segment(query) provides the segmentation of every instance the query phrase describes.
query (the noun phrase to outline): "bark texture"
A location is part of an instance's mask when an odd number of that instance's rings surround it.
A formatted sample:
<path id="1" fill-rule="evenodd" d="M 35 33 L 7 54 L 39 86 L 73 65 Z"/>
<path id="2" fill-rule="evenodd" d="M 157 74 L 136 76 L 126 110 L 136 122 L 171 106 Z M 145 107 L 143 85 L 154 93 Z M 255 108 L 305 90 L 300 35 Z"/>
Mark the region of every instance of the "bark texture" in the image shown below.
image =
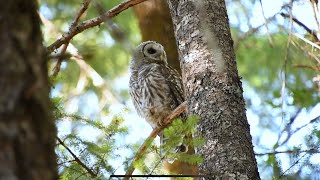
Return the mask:
<path id="1" fill-rule="evenodd" d="M 50 112 L 49 91 L 47 76 L 47 70 L 45 54 L 42 42 L 39 19 L 37 12 L 37 8 L 36 1 L 30 0 L 11 0 L 4 3 L 0 6 L 0 47 L 1 51 L 0 56 L 0 87 L 1 91 L 0 102 L 0 179 L 12 180 L 21 179 L 39 180 L 42 179 L 58 179 L 56 160 L 54 149 L 56 132 L 54 122 Z"/>
<path id="2" fill-rule="evenodd" d="M 206 139 L 206 143 L 197 151 L 203 156 L 204 161 L 200 166 L 200 172 L 203 174 L 209 174 L 218 179 L 260 179 L 254 154 L 251 135 L 245 112 L 245 106 L 243 95 L 242 85 L 238 75 L 236 64 L 236 60 L 233 48 L 233 42 L 231 38 L 226 9 L 224 0 L 168 0 L 169 5 L 173 20 L 175 34 L 177 41 L 180 60 L 185 91 L 189 106 L 189 113 L 199 115 L 201 120 L 198 126 L 198 135 Z"/>
<path id="3" fill-rule="evenodd" d="M 169 65 L 177 70 L 181 72 L 180 68 L 180 64 L 178 58 L 178 54 L 175 37 L 174 36 L 172 20 L 168 6 L 165 0 L 149 0 L 132 7 L 138 19 L 142 37 L 142 41 L 149 41 L 149 40 L 158 42 L 164 46 L 167 56 Z"/>

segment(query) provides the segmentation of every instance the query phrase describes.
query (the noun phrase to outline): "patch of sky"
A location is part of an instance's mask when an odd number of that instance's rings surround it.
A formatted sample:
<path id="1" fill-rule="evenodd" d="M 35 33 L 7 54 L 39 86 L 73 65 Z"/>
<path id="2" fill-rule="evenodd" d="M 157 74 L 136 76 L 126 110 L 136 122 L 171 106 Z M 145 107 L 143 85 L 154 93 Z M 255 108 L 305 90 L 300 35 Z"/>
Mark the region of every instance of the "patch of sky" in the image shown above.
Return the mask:
<path id="1" fill-rule="evenodd" d="M 40 13 L 41 14 L 47 19 L 52 19 L 54 17 L 54 13 L 50 9 L 45 3 L 40 3 L 42 4 L 39 9 Z"/>
<path id="2" fill-rule="evenodd" d="M 56 84 L 55 86 L 51 88 L 50 95 L 51 98 L 60 97 L 61 95 L 61 91 L 63 86 L 61 85 L 63 84 Z"/>
<path id="3" fill-rule="evenodd" d="M 104 38 L 103 39 L 106 46 L 110 47 L 115 44 L 115 41 L 108 32 L 104 31 L 103 36 Z"/>
<path id="4" fill-rule="evenodd" d="M 115 89 L 120 90 L 124 90 L 128 89 L 129 83 L 130 75 L 129 73 L 125 73 L 124 75 L 116 79 L 114 83 Z"/>

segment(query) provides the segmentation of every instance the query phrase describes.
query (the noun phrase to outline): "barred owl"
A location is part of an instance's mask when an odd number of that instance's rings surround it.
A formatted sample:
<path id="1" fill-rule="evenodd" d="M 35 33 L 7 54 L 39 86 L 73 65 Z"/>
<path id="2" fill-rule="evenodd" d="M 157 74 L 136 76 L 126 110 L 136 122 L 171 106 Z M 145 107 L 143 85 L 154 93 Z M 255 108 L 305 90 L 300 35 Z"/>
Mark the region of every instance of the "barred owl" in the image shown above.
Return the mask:
<path id="1" fill-rule="evenodd" d="M 163 125 L 163 120 L 178 106 L 184 101 L 182 82 L 181 78 L 177 71 L 170 67 L 167 62 L 166 54 L 162 45 L 153 41 L 148 41 L 140 44 L 133 53 L 130 67 L 131 75 L 129 83 L 129 91 L 135 107 L 139 115 L 143 117 L 154 129 Z M 177 145 L 179 151 L 183 152 L 187 151 L 186 146 L 182 145 Z M 159 134 L 161 141 L 165 139 L 162 134 Z"/>

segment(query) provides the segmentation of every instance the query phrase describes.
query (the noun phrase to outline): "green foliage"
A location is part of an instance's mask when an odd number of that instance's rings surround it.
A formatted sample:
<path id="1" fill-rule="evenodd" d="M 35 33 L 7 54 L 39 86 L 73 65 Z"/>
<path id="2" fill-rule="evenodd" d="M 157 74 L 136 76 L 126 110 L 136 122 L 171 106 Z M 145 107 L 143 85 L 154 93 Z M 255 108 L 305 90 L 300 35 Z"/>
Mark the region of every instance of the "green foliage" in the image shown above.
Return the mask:
<path id="1" fill-rule="evenodd" d="M 257 115 L 259 123 L 257 127 L 261 128 L 258 135 L 254 137 L 255 141 L 255 146 L 259 148 L 258 152 L 269 151 L 280 151 L 284 149 L 294 150 L 296 148 L 297 153 L 291 153 L 287 155 L 269 155 L 267 160 L 263 160 L 259 167 L 266 170 L 269 175 L 271 171 L 273 179 L 296 179 L 302 175 L 292 173 L 291 169 L 304 169 L 303 164 L 308 164 L 308 159 L 313 156 L 304 156 L 303 149 L 311 149 L 319 146 L 314 140 L 319 138 L 307 132 L 302 136 L 311 137 L 313 138 L 306 140 L 300 144 L 292 145 L 296 138 L 299 139 L 302 134 L 297 135 L 295 129 L 302 125 L 295 125 L 295 122 L 299 120 L 303 116 L 295 117 L 295 113 L 300 113 L 301 109 L 308 111 L 313 109 L 320 100 L 316 87 L 312 85 L 312 79 L 317 73 L 309 69 L 303 69 L 296 65 L 306 65 L 315 66 L 314 61 L 307 56 L 306 52 L 297 47 L 304 47 L 310 49 L 305 43 L 298 39 L 292 37 L 292 41 L 296 44 L 287 46 L 288 36 L 280 33 L 271 34 L 272 45 L 266 36 L 252 36 L 244 40 L 239 46 L 237 52 L 239 71 L 244 80 L 244 88 L 249 86 L 254 89 L 252 94 L 246 97 L 249 111 L 253 112 Z M 275 144 L 269 146 L 267 151 L 264 142 L 260 141 L 264 131 L 268 130 L 278 134 L 279 138 Z M 290 161 L 289 169 L 281 167 L 286 162 L 281 159 L 286 156 Z M 285 95 L 281 93 L 285 81 Z M 304 124 L 308 124 L 308 118 L 305 118 Z M 257 93 L 256 97 L 251 95 Z M 249 92 L 245 88 L 244 92 Z M 302 114 L 307 117 L 305 113 Z"/>
<path id="2" fill-rule="evenodd" d="M 96 174 L 98 179 L 104 179 L 116 170 L 114 163 L 121 155 L 122 151 L 126 151 L 130 152 L 129 145 L 124 145 L 115 140 L 125 136 L 128 132 L 128 128 L 123 125 L 124 121 L 121 115 L 111 115 L 109 110 L 110 104 L 119 101 L 128 101 L 128 95 L 112 85 L 115 79 L 122 75 L 126 72 L 129 61 L 128 49 L 126 45 L 114 39 L 112 30 L 106 24 L 101 26 L 89 29 L 79 34 L 72 39 L 71 43 L 79 55 L 83 57 L 83 63 L 78 63 L 79 59 L 73 59 L 70 55 L 65 57 L 58 76 L 51 78 L 52 91 L 51 95 L 54 109 L 54 115 L 57 120 L 58 134 L 66 147 L 61 144 L 57 146 L 56 151 L 58 155 L 59 167 L 59 171 L 62 179 L 94 179 L 84 167 L 74 160 L 74 158 L 66 148 L 68 148 L 90 169 Z M 45 45 L 49 45 L 59 38 L 61 33 L 66 32 L 79 9 L 81 5 L 81 1 L 74 1 L 42 0 L 40 3 L 40 13 L 47 19 L 47 23 L 43 24 L 43 29 L 45 40 Z M 126 41 L 135 44 L 140 40 L 139 32 L 136 20 L 131 10 L 128 10 L 112 20 L 125 34 Z M 95 8 L 98 2 L 92 1 L 88 9 L 81 18 L 80 21 L 91 19 L 99 15 L 98 10 Z M 100 1 L 101 7 L 107 10 L 122 2 L 121 0 L 116 0 L 112 1 Z M 50 59 L 49 64 L 49 74 L 53 70 L 56 64 L 55 59 Z"/>
<path id="3" fill-rule="evenodd" d="M 203 160 L 201 156 L 196 154 L 191 155 L 186 153 L 177 153 L 175 150 L 178 144 L 183 144 L 181 143 L 187 144 L 196 148 L 201 146 L 204 142 L 204 138 L 190 138 L 195 132 L 196 126 L 199 120 L 198 116 L 191 116 L 187 118 L 187 120 L 176 119 L 168 126 L 170 127 L 165 128 L 163 133 L 167 140 L 159 147 L 151 141 L 146 142 L 147 150 L 143 155 L 138 161 L 134 163 L 134 167 L 144 174 L 163 174 L 165 173 L 162 168 L 161 163 L 163 159 L 170 160 L 177 160 L 191 164 L 195 165 L 201 163 Z M 137 152 L 139 146 L 135 146 L 133 151 Z M 184 136 L 190 136 L 187 138 Z M 161 152 L 165 152 L 164 154 Z"/>
<path id="4" fill-rule="evenodd" d="M 77 124 L 78 127 L 91 127 L 100 133 L 94 140 L 87 140 L 76 133 L 76 131 L 66 135 L 62 138 L 65 146 L 61 144 L 58 146 L 56 151 L 59 157 L 58 162 L 62 165 L 60 168 L 62 178 L 72 179 L 77 176 L 81 176 L 85 179 L 91 176 L 83 166 L 79 164 L 72 155 L 67 149 L 67 148 L 71 149 L 73 153 L 75 153 L 78 159 L 85 164 L 85 166 L 92 170 L 96 176 L 105 177 L 106 173 L 112 174 L 115 170 L 110 161 L 118 156 L 117 151 L 118 150 L 126 147 L 117 147 L 115 144 L 116 136 L 120 134 L 125 135 L 127 132 L 127 128 L 122 126 L 124 119 L 119 116 L 114 116 L 109 125 L 104 125 L 101 121 L 88 119 L 74 114 L 70 115 L 63 115 L 64 122 L 67 118 L 72 122 Z"/>
<path id="5" fill-rule="evenodd" d="M 124 124 L 131 120 L 122 118 L 123 113 L 113 113 L 111 107 L 116 104 L 124 113 L 128 111 L 127 102 L 129 98 L 125 81 L 116 86 L 118 78 L 126 75 L 130 56 L 130 47 L 138 43 L 140 38 L 137 20 L 131 10 L 127 10 L 111 20 L 118 27 L 122 35 L 120 39 L 109 25 L 103 25 L 89 29 L 75 36 L 71 42 L 82 59 L 84 66 L 70 56 L 66 56 L 58 76 L 50 79 L 52 87 L 51 96 L 53 104 L 54 116 L 57 121 L 58 135 L 64 143 L 66 147 L 60 144 L 55 148 L 58 158 L 60 179 L 107 179 L 108 175 L 113 173 L 122 168 L 125 169 L 132 160 L 132 152 L 136 152 L 142 141 L 134 143 L 123 143 L 123 139 L 130 131 Z M 310 117 L 312 110 L 320 100 L 319 93 L 312 79 L 320 72 L 309 67 L 319 67 L 319 63 L 315 61 L 312 55 L 319 58 L 319 50 L 302 40 L 294 36 L 289 39 L 288 33 L 290 30 L 277 20 L 272 22 L 267 33 L 262 30 L 237 42 L 236 52 L 238 70 L 243 79 L 244 88 L 248 111 L 256 117 L 256 123 L 251 124 L 253 139 L 256 152 L 270 152 L 291 149 L 291 153 L 271 154 L 257 157 L 259 164 L 259 170 L 263 179 L 311 179 L 315 177 L 311 174 L 319 174 L 319 163 L 310 160 L 320 147 L 320 134 L 318 120 L 307 121 L 315 117 Z M 40 13 L 53 25 L 43 24 L 44 44 L 49 45 L 57 39 L 62 32 L 66 32 L 76 13 L 81 5 L 81 1 L 73 0 L 64 1 L 54 0 L 40 0 Z M 165 136 L 169 139 L 163 147 L 168 158 L 181 160 L 193 164 L 201 163 L 202 158 L 196 155 L 188 155 L 184 153 L 172 153 L 178 144 L 184 143 L 199 147 L 205 142 L 204 138 L 182 138 L 195 134 L 195 128 L 198 121 L 197 117 L 190 117 L 184 122 L 180 119 L 175 120 L 172 125 L 164 130 Z M 252 19 L 256 16 L 252 8 L 257 6 L 258 1 L 247 0 L 229 2 L 229 17 L 236 18 L 238 23 L 232 23 L 233 37 L 237 40 L 245 34 L 243 26 L 250 28 Z M 154 173 L 163 174 L 160 164 L 163 158 L 157 145 L 150 142 L 147 153 L 135 166 L 140 172 L 145 174 Z M 80 21 L 96 17 L 99 14 L 93 2 Z M 98 1 L 106 11 L 123 1 L 123 0 Z M 95 173 L 98 177 L 92 177 L 85 168 L 78 163 L 66 148 L 67 146 L 85 165 Z M 49 71 L 50 75 L 57 62 L 53 57 L 49 62 Z M 276 134 L 277 138 L 262 138 L 272 133 Z M 294 32 L 304 34 L 301 30 L 294 28 Z M 295 144 L 296 139 L 304 141 Z M 284 82 L 285 86 L 283 96 L 282 91 Z M 249 122 L 254 122 L 249 115 Z M 283 164 L 290 168 L 282 168 Z M 308 149 L 313 151 L 302 152 Z M 308 175 L 304 172 L 313 172 Z M 305 38 L 311 39 L 306 34 Z"/>
<path id="6" fill-rule="evenodd" d="M 164 129 L 164 137 L 167 139 L 161 147 L 164 151 L 165 152 L 164 156 L 169 159 L 178 159 L 179 161 L 186 162 L 190 164 L 197 164 L 201 163 L 203 159 L 200 155 L 190 155 L 186 153 L 177 153 L 176 151 L 177 145 L 184 144 L 189 145 L 195 148 L 199 148 L 200 146 L 204 144 L 204 139 L 201 137 L 194 137 L 193 135 L 195 134 L 196 130 L 196 126 L 199 121 L 199 117 L 194 115 L 191 116 L 190 116 L 185 120 L 180 119 L 176 119 L 172 122 L 170 126 Z"/>
<path id="7" fill-rule="evenodd" d="M 272 99 L 281 98 L 281 94 L 280 94 L 283 83 L 285 80 L 288 93 L 287 94 L 293 98 L 293 102 L 289 103 L 299 107 L 310 107 L 320 101 L 320 98 L 317 94 L 317 90 L 315 86 L 306 85 L 307 83 L 312 84 L 312 79 L 315 75 L 314 71 L 299 68 L 297 65 L 316 65 L 309 58 L 304 51 L 292 45 L 287 48 L 287 35 L 280 33 L 270 34 L 272 40 L 272 44 L 267 36 L 251 36 L 242 41 L 236 52 L 237 53 L 238 67 L 240 73 L 244 80 L 257 91 L 262 99 L 267 103 L 275 108 L 280 106 L 280 104 L 274 103 Z M 295 39 L 295 43 L 299 46 L 307 46 L 301 40 Z M 286 79 L 283 78 L 282 73 L 286 73 Z"/>

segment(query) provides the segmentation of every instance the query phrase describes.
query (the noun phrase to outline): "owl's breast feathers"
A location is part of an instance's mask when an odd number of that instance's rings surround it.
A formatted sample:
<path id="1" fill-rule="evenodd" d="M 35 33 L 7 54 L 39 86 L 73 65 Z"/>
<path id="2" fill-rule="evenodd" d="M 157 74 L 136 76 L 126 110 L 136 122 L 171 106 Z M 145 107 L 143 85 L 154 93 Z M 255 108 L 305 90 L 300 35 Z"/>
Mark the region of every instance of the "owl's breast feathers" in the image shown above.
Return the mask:
<path id="1" fill-rule="evenodd" d="M 183 95 L 182 84 L 181 79 L 178 73 L 173 69 L 165 64 L 161 64 L 151 63 L 152 64 L 147 64 L 141 67 L 136 71 L 132 73 L 130 80 L 130 93 L 133 98 L 134 105 L 140 115 L 146 119 L 150 123 L 153 128 L 159 127 L 162 123 L 163 119 L 167 116 L 180 104 L 184 101 Z"/>

